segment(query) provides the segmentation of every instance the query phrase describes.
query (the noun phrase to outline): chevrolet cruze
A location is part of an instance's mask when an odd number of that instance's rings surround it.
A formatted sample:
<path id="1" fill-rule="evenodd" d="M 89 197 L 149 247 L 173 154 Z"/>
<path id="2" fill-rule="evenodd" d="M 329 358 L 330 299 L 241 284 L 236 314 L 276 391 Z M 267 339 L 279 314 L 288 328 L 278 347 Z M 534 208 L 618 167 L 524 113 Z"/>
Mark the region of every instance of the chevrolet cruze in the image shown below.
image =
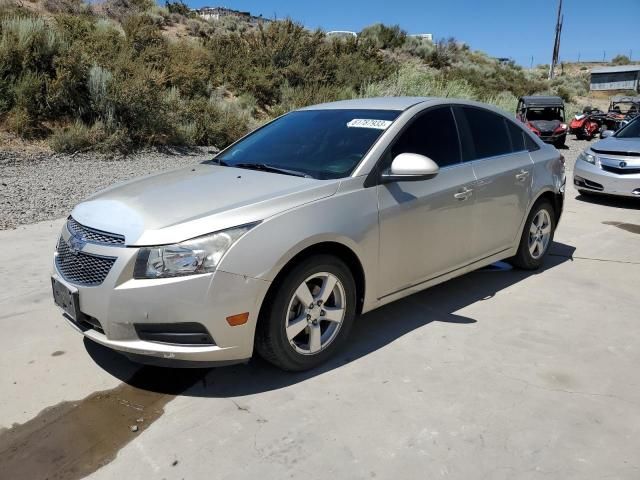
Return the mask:
<path id="1" fill-rule="evenodd" d="M 346 344 L 356 316 L 436 284 L 503 259 L 525 269 L 538 269 L 548 250 L 561 214 L 564 195 L 564 160 L 558 152 L 522 128 L 515 119 L 487 105 L 474 102 L 431 98 L 374 98 L 338 102 L 304 108 L 285 115 L 256 130 L 202 164 L 130 181 L 99 192 L 74 208 L 64 225 L 55 251 L 52 280 L 54 298 L 71 325 L 88 338 L 143 363 L 183 366 L 219 365 L 247 361 L 255 352 L 285 370 L 304 370 L 320 364 Z"/>

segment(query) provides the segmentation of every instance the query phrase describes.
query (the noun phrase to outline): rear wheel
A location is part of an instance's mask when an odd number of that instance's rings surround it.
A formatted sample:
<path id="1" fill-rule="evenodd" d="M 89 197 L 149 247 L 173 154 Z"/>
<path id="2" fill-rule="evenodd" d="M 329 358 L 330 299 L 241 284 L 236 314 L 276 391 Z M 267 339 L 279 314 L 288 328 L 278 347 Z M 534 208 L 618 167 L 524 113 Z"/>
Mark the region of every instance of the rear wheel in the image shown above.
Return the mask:
<path id="1" fill-rule="evenodd" d="M 555 215 L 554 210 L 550 203 L 546 200 L 542 200 L 534 205 L 526 221 L 525 226 L 516 255 L 508 260 L 511 264 L 519 268 L 530 270 L 538 269 L 542 265 L 544 257 L 547 253 L 554 236 L 555 228 Z"/>
<path id="2" fill-rule="evenodd" d="M 256 349 L 264 359 L 285 370 L 300 371 L 315 367 L 331 357 L 345 342 L 354 321 L 356 313 L 356 291 L 355 282 L 349 269 L 340 259 L 327 255 L 317 255 L 304 260 L 293 268 L 275 287 L 274 292 L 262 312 L 256 335 Z"/>

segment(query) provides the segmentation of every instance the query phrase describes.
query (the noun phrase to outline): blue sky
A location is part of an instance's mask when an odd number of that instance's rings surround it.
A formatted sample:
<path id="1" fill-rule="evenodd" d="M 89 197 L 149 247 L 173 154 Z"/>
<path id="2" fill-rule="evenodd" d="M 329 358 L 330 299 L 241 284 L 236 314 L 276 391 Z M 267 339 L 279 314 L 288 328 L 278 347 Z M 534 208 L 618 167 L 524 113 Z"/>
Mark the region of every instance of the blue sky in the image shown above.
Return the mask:
<path id="1" fill-rule="evenodd" d="M 306 0 L 295 1 L 275 0 L 225 0 L 219 4 L 214 0 L 187 0 L 187 4 L 192 7 L 224 5 L 229 8 L 248 11 L 268 17 L 290 17 L 310 28 L 320 27 L 326 30 L 359 30 L 373 23 L 397 24 L 410 33 L 432 33 L 436 39 L 451 36 L 468 43 L 472 48 L 485 51 L 493 56 L 513 58 L 518 63 L 528 67 L 532 56 L 534 64 L 549 63 L 552 51 L 557 4 L 557 0 Z M 601 0 L 564 0 L 564 24 L 561 49 L 561 60 L 576 61 L 579 54 L 581 60 L 601 60 L 605 54 L 608 61 L 618 53 L 627 55 L 633 49 L 633 59 L 640 60 L 640 0 L 617 0 L 609 2 Z"/>

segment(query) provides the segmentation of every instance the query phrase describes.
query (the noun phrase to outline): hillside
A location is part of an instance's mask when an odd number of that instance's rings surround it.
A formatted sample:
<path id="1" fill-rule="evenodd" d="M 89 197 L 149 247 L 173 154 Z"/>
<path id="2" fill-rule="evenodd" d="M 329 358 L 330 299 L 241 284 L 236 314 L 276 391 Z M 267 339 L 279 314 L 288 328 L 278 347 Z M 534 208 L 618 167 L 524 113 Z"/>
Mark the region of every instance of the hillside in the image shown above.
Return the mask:
<path id="1" fill-rule="evenodd" d="M 179 2 L 160 7 L 150 0 L 110 0 L 97 4 L 86 4 L 80 0 L 0 1 L 0 130 L 27 141 L 48 145 L 56 151 L 76 152 L 91 149 L 127 151 L 149 145 L 210 145 L 222 147 L 255 126 L 290 109 L 314 103 L 360 96 L 387 95 L 427 95 L 460 97 L 490 102 L 513 112 L 519 94 L 551 93 L 563 96 L 567 101 L 587 95 L 586 72 L 567 73 L 548 83 L 544 68 L 527 71 L 512 63 L 504 64 L 453 39 L 432 42 L 407 36 L 398 26 L 374 25 L 363 30 L 357 38 L 328 38 L 323 31 L 310 31 L 291 20 L 246 23 L 232 17 L 210 22 L 195 17 Z"/>

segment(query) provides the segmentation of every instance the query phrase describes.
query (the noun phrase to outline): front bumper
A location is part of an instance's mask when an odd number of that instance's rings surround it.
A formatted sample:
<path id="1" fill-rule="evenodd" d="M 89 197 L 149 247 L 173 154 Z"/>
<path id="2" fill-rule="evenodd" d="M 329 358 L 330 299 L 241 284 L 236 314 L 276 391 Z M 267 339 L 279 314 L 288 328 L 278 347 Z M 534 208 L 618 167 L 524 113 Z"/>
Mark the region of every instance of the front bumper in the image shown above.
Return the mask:
<path id="1" fill-rule="evenodd" d="M 218 270 L 213 273 L 163 279 L 133 280 L 133 270 L 138 249 L 87 244 L 82 251 L 90 254 L 114 256 L 118 258 L 101 285 L 95 286 L 77 285 L 65 279 L 54 264 L 54 278 L 79 294 L 79 305 L 83 316 L 89 322 L 68 322 L 78 331 L 91 340 L 130 356 L 143 363 L 182 366 L 194 362 L 198 366 L 244 362 L 252 356 L 255 327 L 260 307 L 270 285 L 268 281 L 260 280 Z M 185 345 L 141 340 L 135 328 L 145 324 L 161 324 L 172 325 L 190 322 L 204 326 L 213 340 L 213 345 Z M 226 320 L 229 316 L 249 312 L 248 321 L 241 325 L 231 326 Z M 63 239 L 68 238 L 68 233 L 63 227 Z"/>
<path id="2" fill-rule="evenodd" d="M 539 136 L 542 141 L 546 143 L 555 143 L 563 139 L 566 139 L 567 133 L 566 129 L 565 131 L 564 131 L 560 133 L 541 133 Z"/>
<path id="3" fill-rule="evenodd" d="M 637 198 L 640 197 L 640 174 L 626 174 L 622 175 L 605 171 L 598 166 L 578 159 L 575 164 L 573 181 L 576 188 L 590 192 L 607 194 Z"/>

